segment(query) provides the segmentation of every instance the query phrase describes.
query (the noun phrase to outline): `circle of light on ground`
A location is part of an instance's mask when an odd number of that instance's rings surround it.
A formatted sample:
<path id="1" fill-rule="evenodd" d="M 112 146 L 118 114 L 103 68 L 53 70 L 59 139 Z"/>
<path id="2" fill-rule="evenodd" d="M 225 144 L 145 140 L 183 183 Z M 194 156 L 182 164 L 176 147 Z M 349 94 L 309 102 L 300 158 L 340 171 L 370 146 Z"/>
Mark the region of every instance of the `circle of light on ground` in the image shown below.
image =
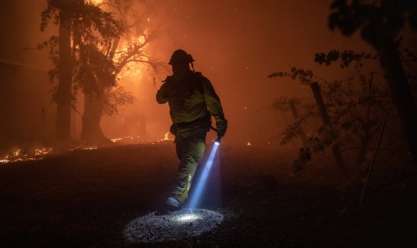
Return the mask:
<path id="1" fill-rule="evenodd" d="M 214 211 L 202 209 L 195 209 L 193 210 L 181 210 L 173 212 L 167 215 L 158 215 L 154 212 L 144 216 L 136 218 L 130 222 L 124 230 L 124 234 L 127 241 L 136 243 L 143 242 L 159 242 L 173 240 L 179 240 L 198 236 L 215 228 L 223 221 L 223 215 Z"/>

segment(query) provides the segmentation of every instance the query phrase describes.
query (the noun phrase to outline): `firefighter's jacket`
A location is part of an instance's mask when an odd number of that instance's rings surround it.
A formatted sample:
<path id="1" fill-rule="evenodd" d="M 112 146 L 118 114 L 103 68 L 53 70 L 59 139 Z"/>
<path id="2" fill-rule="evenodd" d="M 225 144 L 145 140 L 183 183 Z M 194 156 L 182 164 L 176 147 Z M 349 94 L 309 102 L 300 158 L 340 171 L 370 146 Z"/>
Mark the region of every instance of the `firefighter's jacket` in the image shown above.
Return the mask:
<path id="1" fill-rule="evenodd" d="M 168 102 L 170 110 L 170 116 L 173 123 L 171 130 L 178 138 L 178 136 L 191 134 L 200 131 L 206 133 L 210 127 L 210 116 L 213 116 L 216 122 L 216 126 L 221 136 L 227 129 L 227 120 L 225 119 L 221 102 L 210 81 L 199 72 L 190 72 L 182 79 L 178 79 L 174 76 L 168 76 L 158 91 L 156 97 L 158 103 L 162 104 Z"/>

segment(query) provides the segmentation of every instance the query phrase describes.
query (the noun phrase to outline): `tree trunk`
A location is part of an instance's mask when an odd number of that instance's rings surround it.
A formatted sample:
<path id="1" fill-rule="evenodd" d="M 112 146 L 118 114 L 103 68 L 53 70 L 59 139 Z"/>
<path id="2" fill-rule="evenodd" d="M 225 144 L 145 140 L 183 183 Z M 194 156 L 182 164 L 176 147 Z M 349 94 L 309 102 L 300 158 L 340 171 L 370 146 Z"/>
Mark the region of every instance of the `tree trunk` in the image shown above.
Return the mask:
<path id="1" fill-rule="evenodd" d="M 71 17 L 67 10 L 61 10 L 60 14 L 59 37 L 59 81 L 56 98 L 57 108 L 56 131 L 56 136 L 58 143 L 65 144 L 70 141 L 71 111 L 72 87 L 72 69 L 71 46 Z"/>
<path id="2" fill-rule="evenodd" d="M 367 103 L 366 115 L 365 124 L 364 122 L 363 129 L 364 135 L 359 137 L 361 137 L 361 141 L 360 139 L 361 144 L 356 161 L 357 168 L 361 169 L 363 163 L 365 163 L 369 148 L 370 144 L 371 134 L 372 129 L 371 124 L 371 102 Z M 373 93 L 373 73 L 371 77 L 371 78 L 368 82 L 368 87 L 369 93 L 368 97 L 371 99 L 374 98 Z"/>
<path id="3" fill-rule="evenodd" d="M 398 112 L 401 123 L 403 128 L 403 132 L 405 139 L 408 143 L 409 151 L 415 164 L 417 159 L 417 108 L 408 80 L 407 76 L 403 67 L 399 51 L 397 46 L 391 38 L 384 37 L 384 39 L 380 39 L 379 48 L 378 50 L 380 55 L 380 62 L 385 73 L 386 78 L 390 88 L 393 102 Z"/>
<path id="4" fill-rule="evenodd" d="M 291 112 L 295 121 L 297 121 L 299 119 L 299 115 L 296 104 L 294 101 L 290 101 L 289 104 Z M 302 127 L 300 126 L 299 130 L 298 135 L 300 138 L 302 142 L 302 144 L 305 144 L 307 140 L 307 137 Z"/>
<path id="5" fill-rule="evenodd" d="M 321 93 L 320 87 L 318 83 L 312 83 L 311 86 L 316 103 L 320 113 L 321 118 L 323 122 L 323 123 L 328 129 L 332 138 L 336 137 L 336 132 L 331 122 L 331 120 L 326 107 L 323 100 Z M 346 174 L 347 174 L 347 172 L 345 164 L 341 153 L 339 144 L 337 142 L 332 145 L 332 151 L 335 158 L 337 164 L 342 171 Z"/>
<path id="6" fill-rule="evenodd" d="M 94 92 L 89 93 L 84 93 L 84 111 L 82 119 L 82 125 L 81 138 L 85 144 L 92 145 L 100 145 L 105 144 L 110 142 L 104 135 L 100 124 L 103 112 L 104 96 L 103 92 L 98 93 Z"/>
<path id="7" fill-rule="evenodd" d="M 366 137 L 362 138 L 360 147 L 356 160 L 356 165 L 357 165 L 355 169 L 360 170 L 362 169 L 362 166 L 366 161 L 367 156 L 370 144 L 370 137 L 367 135 Z"/>

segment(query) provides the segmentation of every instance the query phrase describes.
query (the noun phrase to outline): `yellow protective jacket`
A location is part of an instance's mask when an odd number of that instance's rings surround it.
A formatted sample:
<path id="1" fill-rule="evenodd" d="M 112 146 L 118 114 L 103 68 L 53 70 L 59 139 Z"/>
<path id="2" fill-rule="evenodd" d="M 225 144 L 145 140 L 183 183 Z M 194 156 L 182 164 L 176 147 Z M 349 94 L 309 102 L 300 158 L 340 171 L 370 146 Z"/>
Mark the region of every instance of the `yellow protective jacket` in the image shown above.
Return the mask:
<path id="1" fill-rule="evenodd" d="M 170 109 L 170 115 L 173 125 L 171 129 L 176 136 L 180 132 L 188 132 L 197 129 L 208 131 L 210 127 L 210 116 L 213 116 L 216 122 L 217 129 L 224 134 L 227 127 L 227 120 L 225 119 L 223 110 L 220 99 L 216 93 L 210 81 L 199 72 L 191 72 L 181 80 L 174 77 L 176 76 L 168 76 L 158 91 L 156 97 L 157 102 L 163 104 L 168 102 Z"/>

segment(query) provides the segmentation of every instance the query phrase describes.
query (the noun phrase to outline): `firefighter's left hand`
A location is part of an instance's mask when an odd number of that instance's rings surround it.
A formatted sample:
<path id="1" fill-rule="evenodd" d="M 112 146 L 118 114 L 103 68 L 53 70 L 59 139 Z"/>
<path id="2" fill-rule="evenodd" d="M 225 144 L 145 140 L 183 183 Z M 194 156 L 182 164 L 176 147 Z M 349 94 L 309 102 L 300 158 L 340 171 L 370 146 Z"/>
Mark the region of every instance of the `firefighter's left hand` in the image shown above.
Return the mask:
<path id="1" fill-rule="evenodd" d="M 217 136 L 218 136 L 217 140 L 221 140 L 224 136 L 225 135 L 227 130 L 228 124 L 227 120 L 223 119 L 225 120 L 219 121 L 218 120 L 216 124 L 217 132 Z"/>

